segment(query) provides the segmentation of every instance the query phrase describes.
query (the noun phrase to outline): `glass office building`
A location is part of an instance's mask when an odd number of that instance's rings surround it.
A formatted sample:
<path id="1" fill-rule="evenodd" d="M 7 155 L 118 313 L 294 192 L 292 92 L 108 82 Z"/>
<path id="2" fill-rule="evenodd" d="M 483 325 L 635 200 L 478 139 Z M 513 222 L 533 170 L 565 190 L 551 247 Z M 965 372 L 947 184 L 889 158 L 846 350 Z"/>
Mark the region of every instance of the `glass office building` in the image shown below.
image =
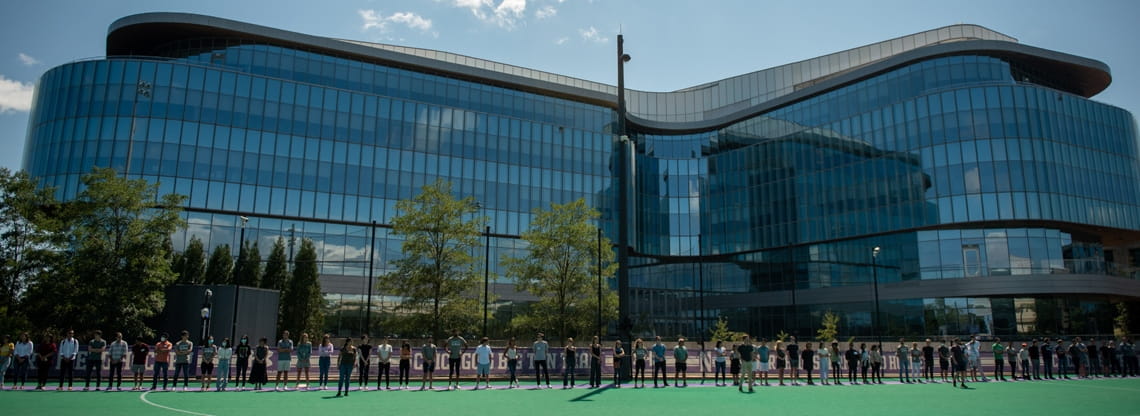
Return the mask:
<path id="1" fill-rule="evenodd" d="M 1011 37 L 972 24 L 946 27 L 671 92 L 626 91 L 628 140 L 618 135 L 617 87 L 439 51 L 318 37 L 201 15 L 152 13 L 125 17 L 109 27 L 106 57 L 51 68 L 39 81 L 28 132 L 24 167 L 67 199 L 78 194 L 80 177 L 94 166 L 109 166 L 159 184 L 162 191 L 186 194 L 188 229 L 173 236 L 178 249 L 195 235 L 209 246 L 238 245 L 238 216 L 250 217 L 245 238 L 258 242 L 264 254 L 278 237 L 313 238 L 319 250 L 323 289 L 335 309 L 358 311 L 366 293 L 372 222 L 377 222 L 376 275 L 390 271 L 388 261 L 400 256 L 400 241 L 387 231 L 397 203 L 439 177 L 452 181 L 457 196 L 475 196 L 492 226 L 491 259 L 525 247 L 519 238 L 537 208 L 582 198 L 602 212 L 601 227 L 616 242 L 620 209 L 628 214 L 629 319 L 636 334 L 695 335 L 723 315 L 734 329 L 769 336 L 779 331 L 812 335 L 826 310 L 839 314 L 844 335 L 899 334 L 1111 334 L 1117 303 L 1140 304 L 1140 165 L 1136 123 L 1127 111 L 1089 99 L 1110 84 L 1109 68 L 1102 62 L 1020 44 Z M 514 304 L 529 301 L 503 279 L 497 281 L 499 319 L 507 319 Z M 351 313 L 338 313 L 328 323 L 329 330 L 347 335 L 361 329 Z M 378 292 L 373 309 L 384 312 L 394 300 Z"/>

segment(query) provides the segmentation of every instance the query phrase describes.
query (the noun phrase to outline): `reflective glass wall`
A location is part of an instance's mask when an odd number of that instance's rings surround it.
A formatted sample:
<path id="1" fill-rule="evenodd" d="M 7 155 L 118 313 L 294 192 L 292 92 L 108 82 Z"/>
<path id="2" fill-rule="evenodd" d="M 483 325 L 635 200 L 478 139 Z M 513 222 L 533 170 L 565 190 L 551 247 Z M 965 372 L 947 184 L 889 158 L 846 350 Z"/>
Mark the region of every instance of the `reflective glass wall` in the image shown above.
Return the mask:
<path id="1" fill-rule="evenodd" d="M 309 238 L 316 242 L 325 292 L 358 296 L 366 292 L 372 221 L 379 223 L 375 246 L 375 276 L 388 272 L 388 262 L 400 256 L 400 241 L 388 235 L 387 223 L 395 213 L 395 201 L 414 196 L 420 187 L 439 178 L 451 180 L 456 197 L 474 196 L 492 228 L 491 259 L 522 247 L 516 236 L 528 227 L 533 209 L 583 198 L 592 206 L 602 207 L 609 189 L 613 110 L 582 103 L 303 51 L 262 45 L 235 45 L 172 59 L 107 59 L 73 63 L 49 70 L 40 81 L 29 131 L 25 168 L 67 200 L 80 192 L 79 177 L 95 166 L 108 166 L 159 184 L 161 193 L 175 192 L 189 196 L 185 215 L 190 227 L 173 237 L 178 250 L 193 236 L 202 239 L 208 249 L 220 245 L 239 246 L 238 216 L 249 216 L 245 239 L 257 242 L 264 257 L 275 240 Z M 491 261 L 491 276 L 500 275 L 497 262 Z M 386 300 L 376 297 L 378 311 Z"/>
<path id="2" fill-rule="evenodd" d="M 719 316 L 738 317 L 740 325 L 770 335 L 782 329 L 808 334 L 823 309 L 850 311 L 844 319 L 854 327 L 871 324 L 868 303 L 822 303 L 818 289 L 847 287 L 866 292 L 875 277 L 885 284 L 907 280 L 1081 274 L 1135 278 L 1134 270 L 1122 270 L 1110 257 L 1136 243 L 1140 226 L 1140 189 L 1137 138 L 1132 116 L 1123 110 L 1042 86 L 1025 77 L 1013 78 L 1021 70 L 998 58 L 983 56 L 950 56 L 912 64 L 707 133 L 683 135 L 639 134 L 638 191 L 639 239 L 637 249 L 646 256 L 633 269 L 635 319 L 639 328 L 677 328 L 690 335 L 712 325 Z M 922 322 L 924 299 L 890 301 L 917 308 L 912 323 L 889 323 L 883 327 L 930 331 L 937 327 Z M 872 247 L 881 247 L 879 258 L 872 259 Z M 685 256 L 703 255 L 703 263 Z"/>

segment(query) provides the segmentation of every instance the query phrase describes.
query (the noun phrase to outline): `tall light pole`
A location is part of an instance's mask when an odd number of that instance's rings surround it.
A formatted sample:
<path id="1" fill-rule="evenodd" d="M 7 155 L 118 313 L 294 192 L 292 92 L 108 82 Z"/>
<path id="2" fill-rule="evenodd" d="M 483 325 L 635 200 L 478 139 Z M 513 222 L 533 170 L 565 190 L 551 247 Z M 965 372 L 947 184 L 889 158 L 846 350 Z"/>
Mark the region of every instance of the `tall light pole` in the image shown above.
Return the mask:
<path id="1" fill-rule="evenodd" d="M 700 333 L 701 357 L 700 364 L 702 376 L 702 384 L 706 376 L 706 368 L 704 364 L 704 360 L 706 356 L 705 349 L 705 335 L 706 327 L 704 300 L 703 267 L 703 247 L 702 234 L 698 233 L 697 239 L 698 241 L 698 285 L 699 299 Z"/>
<path id="2" fill-rule="evenodd" d="M 375 245 L 376 243 L 376 230 L 377 222 L 373 219 L 371 222 L 371 238 L 369 260 L 368 283 L 368 287 L 366 311 L 366 316 L 364 322 L 363 334 L 369 334 L 370 330 L 373 289 L 374 273 L 374 260 L 376 249 Z"/>
<path id="3" fill-rule="evenodd" d="M 490 244 L 491 228 L 488 224 L 485 228 L 485 268 L 484 272 L 483 323 L 483 336 L 488 336 L 488 315 L 489 293 L 489 258 Z"/>
<path id="4" fill-rule="evenodd" d="M 618 105 L 617 123 L 619 139 L 618 148 L 619 169 L 618 222 L 618 271 L 617 275 L 618 281 L 619 312 L 618 329 L 619 339 L 623 339 L 627 345 L 632 345 L 631 335 L 632 323 L 630 318 L 628 257 L 630 244 L 629 243 L 628 193 L 630 170 L 627 151 L 631 151 L 628 141 L 628 133 L 626 129 L 626 111 L 624 75 L 624 63 L 631 61 L 631 56 L 624 53 L 624 38 L 620 33 L 617 37 Z M 630 372 L 630 360 L 627 356 L 623 361 L 621 379 L 628 379 Z M 599 316 L 601 307 L 600 284 L 599 284 Z"/>
<path id="5" fill-rule="evenodd" d="M 237 273 L 233 280 L 234 298 L 234 302 L 232 311 L 231 334 L 230 340 L 237 340 L 236 332 L 238 321 L 238 315 L 240 287 L 236 277 L 241 275 Z M 240 240 L 239 247 L 244 248 L 246 226 L 248 222 L 248 217 L 243 216 L 239 216 L 240 224 Z M 239 271 L 244 264 L 244 258 L 245 250 L 239 249 L 238 263 Z"/>
<path id="6" fill-rule="evenodd" d="M 601 291 L 603 273 L 602 272 L 602 239 L 603 237 L 602 230 L 599 226 L 597 229 L 597 284 L 598 288 L 597 301 L 598 305 L 597 310 L 597 323 L 596 328 L 600 340 L 602 321 L 601 317 L 602 305 L 602 289 Z"/>
<path id="7" fill-rule="evenodd" d="M 880 306 L 878 285 L 877 272 L 877 258 L 881 250 L 879 246 L 875 246 L 872 250 L 872 262 L 873 280 L 875 304 L 874 332 L 875 332 L 878 344 L 880 349 L 882 348 L 881 332 L 879 328 L 881 316 L 880 315 Z"/>

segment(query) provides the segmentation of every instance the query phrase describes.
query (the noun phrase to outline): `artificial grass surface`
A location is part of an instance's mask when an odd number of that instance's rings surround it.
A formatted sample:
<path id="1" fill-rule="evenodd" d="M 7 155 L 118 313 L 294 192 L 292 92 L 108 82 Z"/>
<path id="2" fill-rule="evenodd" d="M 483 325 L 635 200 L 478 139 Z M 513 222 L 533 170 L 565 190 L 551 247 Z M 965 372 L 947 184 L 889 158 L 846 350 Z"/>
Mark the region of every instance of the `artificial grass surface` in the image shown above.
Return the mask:
<path id="1" fill-rule="evenodd" d="M 0 397 L 5 414 L 166 415 L 206 414 L 211 415 L 243 415 L 258 414 L 278 416 L 324 414 L 358 414 L 362 412 L 425 415 L 456 413 L 498 416 L 548 414 L 630 415 L 690 412 L 724 414 L 728 412 L 773 412 L 778 414 L 979 415 L 1011 412 L 1021 414 L 1063 414 L 1140 415 L 1140 378 L 1058 381 L 970 383 L 970 390 L 956 389 L 947 384 L 757 387 L 755 394 L 739 393 L 735 387 L 708 387 L 668 388 L 574 389 L 532 390 L 533 384 L 524 384 L 521 390 L 470 391 L 473 382 L 465 381 L 463 391 L 353 391 L 348 397 L 334 398 L 335 391 L 283 392 L 151 392 L 144 396 L 138 392 L 58 392 L 2 391 Z"/>

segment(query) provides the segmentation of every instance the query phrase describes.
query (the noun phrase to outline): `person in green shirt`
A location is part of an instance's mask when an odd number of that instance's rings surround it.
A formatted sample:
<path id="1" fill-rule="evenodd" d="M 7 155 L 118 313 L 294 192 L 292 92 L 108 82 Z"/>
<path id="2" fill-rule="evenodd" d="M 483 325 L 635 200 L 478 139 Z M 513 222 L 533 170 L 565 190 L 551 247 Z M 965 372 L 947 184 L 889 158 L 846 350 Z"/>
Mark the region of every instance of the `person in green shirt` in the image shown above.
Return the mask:
<path id="1" fill-rule="evenodd" d="M 275 381 L 275 390 L 279 390 L 278 385 L 284 377 L 284 385 L 283 390 L 288 390 L 289 374 L 289 370 L 291 366 L 292 353 L 294 349 L 294 343 L 290 338 L 290 332 L 286 329 L 277 344 L 277 371 Z"/>
<path id="2" fill-rule="evenodd" d="M 422 346 L 421 353 L 424 361 L 423 366 L 423 371 L 420 391 L 424 390 L 424 384 L 427 384 L 427 388 L 431 390 L 433 389 L 432 385 L 436 361 L 436 354 L 437 348 L 434 343 L 435 339 L 430 339 Z"/>
<path id="3" fill-rule="evenodd" d="M 687 366 L 688 352 L 686 347 L 684 338 L 679 338 L 676 346 L 673 351 L 675 362 L 675 386 L 682 387 L 677 385 L 676 381 L 679 380 L 683 383 L 683 387 L 687 387 Z"/>
<path id="4" fill-rule="evenodd" d="M 93 374 L 96 380 L 95 391 L 99 391 L 101 382 L 101 371 L 103 354 L 107 344 L 107 342 L 103 339 L 101 330 L 94 331 L 94 337 L 89 343 L 89 347 L 86 362 L 85 386 L 83 390 L 85 391 L 89 390 L 91 377 Z"/>
<path id="5" fill-rule="evenodd" d="M 451 336 L 447 341 L 448 359 L 449 368 L 448 389 L 460 390 L 459 380 L 461 367 L 460 366 L 462 355 L 468 347 L 468 343 L 459 334 L 458 329 L 454 329 Z"/>
<path id="6" fill-rule="evenodd" d="M 297 369 L 298 388 L 300 388 L 302 382 L 306 383 L 306 388 L 309 377 L 309 370 L 311 366 L 311 355 L 313 350 L 313 346 L 307 333 L 302 333 L 300 340 L 296 347 L 297 363 L 296 365 Z"/>
<path id="7" fill-rule="evenodd" d="M 1001 344 L 1001 338 L 996 338 L 991 348 L 993 352 L 995 361 L 995 379 L 998 379 L 1002 381 L 1006 381 L 1004 377 L 1004 352 L 1006 347 Z"/>

